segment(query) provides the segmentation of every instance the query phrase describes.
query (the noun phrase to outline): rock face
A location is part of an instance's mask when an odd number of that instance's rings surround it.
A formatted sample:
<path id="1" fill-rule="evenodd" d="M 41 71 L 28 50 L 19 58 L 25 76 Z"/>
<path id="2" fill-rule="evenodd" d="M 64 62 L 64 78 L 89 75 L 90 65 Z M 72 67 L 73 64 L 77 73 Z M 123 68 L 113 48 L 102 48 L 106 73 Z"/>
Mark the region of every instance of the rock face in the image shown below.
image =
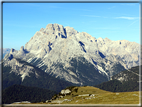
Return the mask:
<path id="1" fill-rule="evenodd" d="M 11 65 L 9 66 L 14 66 L 16 62 L 11 62 L 13 57 L 14 58 L 19 58 L 30 63 L 43 70 L 50 75 L 56 78 L 62 79 L 79 85 L 93 85 L 98 84 L 102 82 L 107 81 L 111 78 L 110 77 L 119 72 L 132 67 L 135 66 L 139 65 L 140 56 L 140 52 L 139 49 L 140 45 L 134 42 L 130 42 L 125 40 L 112 41 L 107 38 L 103 39 L 104 38 L 99 38 L 97 39 L 94 37 L 85 32 L 79 32 L 74 29 L 75 28 L 69 27 L 63 27 L 62 25 L 56 24 L 48 24 L 45 28 L 41 28 L 40 31 L 37 31 L 34 36 L 30 39 L 30 41 L 25 44 L 25 48 L 23 47 L 18 51 L 12 49 L 10 53 L 6 55 L 3 62 L 4 62 L 4 66 Z"/>
<path id="2" fill-rule="evenodd" d="M 75 85 L 66 81 L 61 80 L 50 75 L 45 72 L 39 68 L 34 66 L 27 62 L 17 58 L 11 57 L 12 58 L 8 61 L 7 62 L 9 63 L 4 63 L 5 65 L 3 68 L 3 89 L 7 89 L 6 88 L 15 84 L 20 85 L 26 86 L 35 87 L 43 88 L 56 91 L 56 92 L 60 92 L 63 89 L 69 86 Z"/>

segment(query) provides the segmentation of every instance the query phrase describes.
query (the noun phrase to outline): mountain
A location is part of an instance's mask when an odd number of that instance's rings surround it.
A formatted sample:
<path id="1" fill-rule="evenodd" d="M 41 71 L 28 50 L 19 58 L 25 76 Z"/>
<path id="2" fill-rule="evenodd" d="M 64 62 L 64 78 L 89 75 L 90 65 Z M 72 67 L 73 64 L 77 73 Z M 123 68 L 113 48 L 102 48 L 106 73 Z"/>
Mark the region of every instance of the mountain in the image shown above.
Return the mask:
<path id="1" fill-rule="evenodd" d="M 13 85 L 7 88 L 2 91 L 2 102 L 3 104 L 7 104 L 16 102 L 27 101 L 34 103 L 37 102 L 41 102 L 51 99 L 54 94 L 56 94 L 58 93 L 47 89 L 44 89 L 36 87 L 28 87 L 20 85 Z"/>
<path id="2" fill-rule="evenodd" d="M 134 42 L 130 42 L 126 40 L 111 41 L 110 39 L 106 38 L 105 39 L 101 38 L 96 39 L 96 38 L 92 36 L 85 32 L 79 32 L 74 29 L 75 28 L 69 27 L 63 27 L 62 25 L 56 24 L 49 24 L 45 27 L 47 28 L 42 28 L 38 31 L 35 34 L 25 45 L 21 47 L 19 51 L 15 50 L 16 49 L 11 49 L 10 53 L 5 55 L 3 62 L 3 66 L 9 66 L 13 69 L 12 70 L 11 72 L 16 73 L 19 75 L 21 76 L 21 81 L 24 81 L 25 78 L 29 76 L 26 74 L 32 71 L 26 71 L 22 72 L 21 68 L 17 73 L 17 66 L 18 68 L 21 64 L 17 64 L 15 59 L 13 58 L 17 58 L 29 63 L 44 71 L 44 72 L 53 77 L 62 80 L 70 82 L 77 85 L 96 85 L 106 81 L 110 80 L 110 77 L 126 69 L 139 65 L 140 52 L 139 49 L 140 45 Z"/>
<path id="3" fill-rule="evenodd" d="M 3 48 L 3 54 L 2 58 L 4 58 L 5 55 L 10 52 L 10 49 L 8 48 Z M 2 51 L 0 47 L 0 57 L 1 55 L 1 51 Z M 0 59 L 1 61 L 1 56 Z"/>
<path id="4" fill-rule="evenodd" d="M 51 90 L 58 92 L 63 89 L 67 87 L 68 86 L 72 86 L 73 84 L 66 81 L 55 78 L 46 73 L 42 70 L 39 68 L 34 66 L 29 63 L 17 58 L 12 58 L 10 62 L 9 60 L 9 64 L 12 66 L 4 66 L 3 69 L 3 89 L 4 89 L 15 84 L 20 85 L 36 87 L 43 88 Z M 12 64 L 14 65 L 11 65 Z"/>
<path id="5" fill-rule="evenodd" d="M 111 80 L 100 84 L 95 86 L 96 87 L 107 91 L 116 92 L 122 92 L 135 91 L 139 91 L 139 82 L 140 82 L 139 78 L 142 78 L 139 76 L 142 76 L 142 75 L 138 75 L 141 73 L 139 73 L 139 69 L 140 67 L 142 68 L 141 66 L 136 66 L 138 67 L 132 67 L 132 68 L 121 72 L 113 76 Z"/>

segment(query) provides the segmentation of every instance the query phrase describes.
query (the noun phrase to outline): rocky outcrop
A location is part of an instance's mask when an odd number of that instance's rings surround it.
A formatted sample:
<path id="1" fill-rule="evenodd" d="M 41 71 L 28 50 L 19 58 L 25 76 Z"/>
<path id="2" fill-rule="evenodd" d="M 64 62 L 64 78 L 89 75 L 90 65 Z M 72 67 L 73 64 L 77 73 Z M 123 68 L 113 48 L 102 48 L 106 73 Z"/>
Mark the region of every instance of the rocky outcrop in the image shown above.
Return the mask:
<path id="1" fill-rule="evenodd" d="M 35 73 L 33 72 L 34 68 L 33 67 L 29 65 L 25 65 L 24 63 L 21 63 L 17 60 L 19 59 L 14 58 L 12 54 L 10 54 L 9 59 L 6 64 L 6 62 L 5 61 L 4 66 L 10 66 L 12 70 L 11 70 L 10 74 L 12 72 L 16 73 L 16 74 L 21 76 L 22 82 L 27 75 L 29 77 L 30 72 L 31 73 Z"/>

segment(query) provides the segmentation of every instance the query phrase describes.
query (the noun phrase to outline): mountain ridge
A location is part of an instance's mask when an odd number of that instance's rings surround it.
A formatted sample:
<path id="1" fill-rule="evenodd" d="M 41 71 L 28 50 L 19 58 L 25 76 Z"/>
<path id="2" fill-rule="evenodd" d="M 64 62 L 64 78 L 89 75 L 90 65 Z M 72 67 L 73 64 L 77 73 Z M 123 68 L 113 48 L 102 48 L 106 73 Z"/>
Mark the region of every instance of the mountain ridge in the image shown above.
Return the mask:
<path id="1" fill-rule="evenodd" d="M 100 38 L 97 39 L 94 37 L 85 32 L 79 32 L 74 29 L 75 28 L 69 27 L 63 27 L 62 25 L 56 24 L 48 24 L 45 28 L 41 28 L 39 32 L 38 30 L 33 37 L 25 44 L 25 48 L 22 46 L 20 50 L 18 51 L 11 49 L 11 52 L 5 56 L 4 61 L 4 66 L 10 65 L 9 64 L 9 63 L 11 56 L 19 58 L 41 69 L 50 75 L 56 78 L 62 79 L 66 81 L 71 82 L 78 85 L 87 85 L 85 81 L 83 80 L 88 80 L 87 84 L 92 84 L 93 81 L 95 84 L 99 84 L 98 81 L 102 78 L 106 81 L 107 81 L 111 78 L 110 77 L 124 70 L 132 67 L 133 66 L 137 66 L 139 63 L 140 57 L 139 44 L 123 40 L 116 41 L 112 41 L 107 38 L 104 39 Z M 84 64 L 83 60 L 82 60 L 78 58 L 83 57 L 85 62 L 92 65 L 86 69 L 92 69 L 93 70 L 88 70 L 88 72 L 82 71 L 79 67 L 78 69 L 79 66 Z M 75 59 L 76 65 L 71 65 L 72 59 Z M 95 74 L 93 78 L 91 74 Z M 99 83 L 104 82 L 104 81 L 99 81 L 101 82 Z M 95 78 L 97 79 L 92 79 Z"/>
<path id="2" fill-rule="evenodd" d="M 104 82 L 100 84 L 95 86 L 96 87 L 107 91 L 116 92 L 128 92 L 135 91 L 139 91 L 140 87 L 141 89 L 142 87 L 139 82 L 141 82 L 141 75 L 139 74 L 140 70 L 139 72 L 139 67 L 141 67 L 142 69 L 142 66 L 135 66 L 137 67 L 133 67 L 130 69 L 122 71 L 117 74 L 113 76 L 112 77 L 110 81 Z"/>
<path id="3" fill-rule="evenodd" d="M 4 89 L 15 84 L 19 85 L 30 86 L 36 87 L 43 88 L 51 90 L 58 92 L 62 89 L 67 87 L 68 86 L 72 86 L 73 84 L 69 82 L 58 79 L 51 76 L 43 71 L 39 68 L 34 66 L 31 64 L 20 59 L 14 58 L 10 59 L 13 60 L 11 64 L 14 64 L 10 66 L 4 66 L 3 69 L 3 85 L 2 83 L 3 87 L 2 88 Z M 16 65 L 13 63 L 14 61 L 16 64 Z"/>

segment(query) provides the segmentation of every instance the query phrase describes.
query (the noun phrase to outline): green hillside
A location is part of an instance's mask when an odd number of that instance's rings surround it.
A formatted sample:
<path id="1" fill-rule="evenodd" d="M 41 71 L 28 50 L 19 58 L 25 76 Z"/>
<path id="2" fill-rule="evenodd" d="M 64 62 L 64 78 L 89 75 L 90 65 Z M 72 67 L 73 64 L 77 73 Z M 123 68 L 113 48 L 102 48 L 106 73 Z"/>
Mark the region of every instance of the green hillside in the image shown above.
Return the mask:
<path id="1" fill-rule="evenodd" d="M 74 87 L 71 89 L 71 93 L 66 95 L 67 96 L 61 95 L 61 94 L 60 92 L 57 96 L 56 94 L 56 99 L 54 95 L 53 99 L 54 97 L 54 100 L 51 100 L 53 101 L 48 104 L 60 104 L 58 103 L 63 104 L 139 104 L 139 91 L 129 92 L 116 92 L 118 93 L 113 92 L 105 91 L 98 88 L 89 86 L 84 86 L 86 87 Z M 63 98 L 58 98 L 62 96 L 63 96 Z"/>

